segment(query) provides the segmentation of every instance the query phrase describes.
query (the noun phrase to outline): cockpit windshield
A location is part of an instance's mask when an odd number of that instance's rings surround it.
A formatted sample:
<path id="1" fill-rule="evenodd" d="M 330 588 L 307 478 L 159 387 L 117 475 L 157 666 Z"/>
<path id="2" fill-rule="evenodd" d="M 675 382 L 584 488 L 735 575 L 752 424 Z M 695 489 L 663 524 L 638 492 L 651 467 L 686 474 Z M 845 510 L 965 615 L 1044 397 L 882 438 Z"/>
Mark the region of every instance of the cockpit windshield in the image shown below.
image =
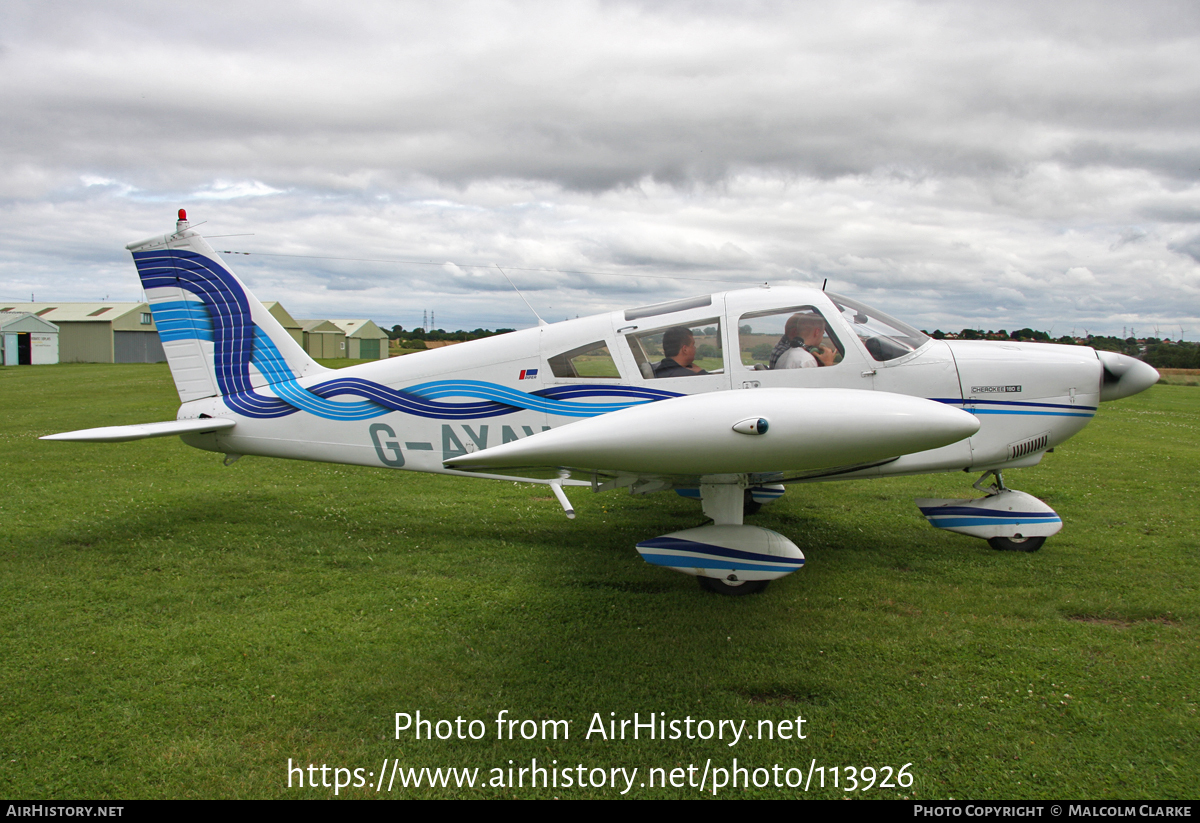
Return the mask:
<path id="1" fill-rule="evenodd" d="M 882 362 L 898 358 L 921 347 L 932 338 L 905 323 L 854 300 L 827 292 L 826 296 L 833 302 L 845 321 L 862 341 L 870 354 L 877 361 Z"/>

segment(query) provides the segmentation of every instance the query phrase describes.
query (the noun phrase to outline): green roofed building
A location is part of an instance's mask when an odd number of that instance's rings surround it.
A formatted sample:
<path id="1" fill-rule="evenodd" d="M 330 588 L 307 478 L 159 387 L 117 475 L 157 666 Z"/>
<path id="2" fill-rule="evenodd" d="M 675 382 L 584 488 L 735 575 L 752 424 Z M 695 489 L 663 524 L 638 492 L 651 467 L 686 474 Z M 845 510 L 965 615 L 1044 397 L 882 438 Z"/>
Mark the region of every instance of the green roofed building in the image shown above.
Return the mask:
<path id="1" fill-rule="evenodd" d="M 370 319 L 331 319 L 329 322 L 338 328 L 344 334 L 346 345 L 346 356 L 352 359 L 386 359 L 388 355 L 388 335 Z"/>

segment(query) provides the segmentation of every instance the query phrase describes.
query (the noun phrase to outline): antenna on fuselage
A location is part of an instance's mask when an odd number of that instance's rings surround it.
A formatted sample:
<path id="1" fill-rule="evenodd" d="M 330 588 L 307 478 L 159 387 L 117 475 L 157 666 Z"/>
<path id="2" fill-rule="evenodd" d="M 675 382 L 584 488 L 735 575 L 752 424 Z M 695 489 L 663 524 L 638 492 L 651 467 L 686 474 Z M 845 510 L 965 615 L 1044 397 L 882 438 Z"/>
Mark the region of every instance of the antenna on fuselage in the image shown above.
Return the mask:
<path id="1" fill-rule="evenodd" d="M 539 326 L 544 326 L 548 325 L 537 313 L 529 302 L 525 299 L 523 295 L 504 271 L 497 265 L 499 264 L 493 264 L 501 273 L 509 283 L 510 285 L 527 306 L 537 319 Z"/>
<path id="2" fill-rule="evenodd" d="M 826 277 L 823 282 L 822 289 L 821 289 L 824 293 L 828 280 Z"/>

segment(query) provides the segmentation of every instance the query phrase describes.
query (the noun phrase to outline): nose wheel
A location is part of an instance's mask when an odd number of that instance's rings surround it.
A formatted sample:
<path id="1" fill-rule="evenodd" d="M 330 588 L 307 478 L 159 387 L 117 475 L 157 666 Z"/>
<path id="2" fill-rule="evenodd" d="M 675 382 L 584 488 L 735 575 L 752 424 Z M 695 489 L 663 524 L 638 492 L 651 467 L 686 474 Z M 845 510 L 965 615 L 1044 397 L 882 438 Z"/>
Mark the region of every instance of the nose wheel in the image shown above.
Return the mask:
<path id="1" fill-rule="evenodd" d="M 742 596 L 756 594 L 764 591 L 770 581 L 765 580 L 743 581 L 730 582 L 722 579 L 706 577 L 697 577 L 700 586 L 703 590 L 713 593 L 729 596 Z"/>
<path id="2" fill-rule="evenodd" d="M 992 537 L 987 541 L 992 548 L 998 551 L 1027 552 L 1034 552 L 1039 550 L 1045 542 L 1046 537 Z"/>

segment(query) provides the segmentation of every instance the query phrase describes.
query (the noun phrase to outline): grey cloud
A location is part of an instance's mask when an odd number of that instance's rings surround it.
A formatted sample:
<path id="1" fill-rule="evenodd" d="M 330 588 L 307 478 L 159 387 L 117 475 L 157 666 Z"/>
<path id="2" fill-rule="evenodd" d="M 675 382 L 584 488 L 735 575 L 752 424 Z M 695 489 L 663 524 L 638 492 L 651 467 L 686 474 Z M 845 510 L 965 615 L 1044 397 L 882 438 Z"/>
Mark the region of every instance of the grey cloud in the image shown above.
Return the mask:
<path id="1" fill-rule="evenodd" d="M 1196 235 L 1181 243 L 1175 243 L 1167 245 L 1170 250 L 1189 257 L 1200 264 L 1200 235 Z"/>
<path id="2" fill-rule="evenodd" d="M 27 71 L 2 92 L 15 116 L 7 130 L 13 154 L 41 157 L 47 144 L 72 163 L 92 162 L 98 171 L 143 167 L 133 185 L 161 184 L 163 174 L 197 178 L 214 166 L 233 168 L 281 189 L 311 157 L 338 174 L 373 168 L 382 186 L 393 184 L 388 169 L 411 169 L 459 184 L 494 175 L 549 180 L 571 189 L 594 190 L 635 183 L 645 176 L 681 185 L 693 180 L 714 182 L 743 167 L 824 178 L 868 172 L 882 165 L 946 173 L 999 174 L 1048 156 L 1076 163 L 1119 163 L 1183 173 L 1194 152 L 1173 157 L 1110 143 L 1107 132 L 1141 124 L 1130 139 L 1156 128 L 1195 126 L 1194 59 L 1187 52 L 1150 57 L 1124 29 L 1092 28 L 1092 47 L 1070 40 L 1060 15 L 1004 14 L 996 31 L 980 27 L 981 7 L 955 12 L 937 5 L 883 4 L 837 13 L 801 6 L 751 6 L 738 16 L 632 4 L 538 7 L 484 5 L 474 22 L 406 7 L 404 14 L 367 6 L 360 17 L 290 8 L 280 21 L 238 9 L 231 36 L 172 26 L 169 39 L 134 15 L 123 43 L 111 17 L 88 13 L 93 25 L 64 34 L 35 35 L 19 49 Z M 240 38 L 243 28 L 267 25 L 276 38 Z M 1156 83 L 1138 88 L 1137 78 L 1150 72 Z M 92 141 L 98 126 L 115 139 Z M 89 29 L 112 50 L 87 41 Z M 314 29 L 329 31 L 323 42 L 315 42 Z"/>
<path id="3" fill-rule="evenodd" d="M 1167 223 L 1200 223 L 1200 205 L 1191 206 L 1182 204 L 1176 206 L 1165 204 L 1157 204 L 1147 206 L 1138 210 L 1139 214 L 1156 221 Z"/>
<path id="4" fill-rule="evenodd" d="M 1073 312 L 1099 327 L 1106 312 L 1177 313 L 1196 292 L 1197 242 L 1183 226 L 1199 216 L 1200 11 L 1192 5 L 880 2 L 851 6 L 793 3 L 579 3 L 355 4 L 335 9 L 289 4 L 209 4 L 202 13 L 142 3 L 53 5 L 12 2 L 0 14 L 0 220 L 0 295 L 45 287 L 82 298 L 98 289 L 137 291 L 122 244 L 169 228 L 174 207 L 184 206 L 213 233 L 256 233 L 214 242 L 221 248 L 299 255 L 431 261 L 433 266 L 285 258 L 230 258 L 240 274 L 302 314 L 375 312 L 410 326 L 426 307 L 452 325 L 528 325 L 528 312 L 502 279 L 481 276 L 478 266 L 505 265 L 539 311 L 578 313 L 728 287 L 711 281 L 804 281 L 876 298 L 883 308 L 946 327 L 954 318 L 995 317 L 997 325 L 1050 325 Z M 1085 267 L 1105 299 L 1079 296 Z M 678 280 L 609 276 L 672 273 Z"/>

